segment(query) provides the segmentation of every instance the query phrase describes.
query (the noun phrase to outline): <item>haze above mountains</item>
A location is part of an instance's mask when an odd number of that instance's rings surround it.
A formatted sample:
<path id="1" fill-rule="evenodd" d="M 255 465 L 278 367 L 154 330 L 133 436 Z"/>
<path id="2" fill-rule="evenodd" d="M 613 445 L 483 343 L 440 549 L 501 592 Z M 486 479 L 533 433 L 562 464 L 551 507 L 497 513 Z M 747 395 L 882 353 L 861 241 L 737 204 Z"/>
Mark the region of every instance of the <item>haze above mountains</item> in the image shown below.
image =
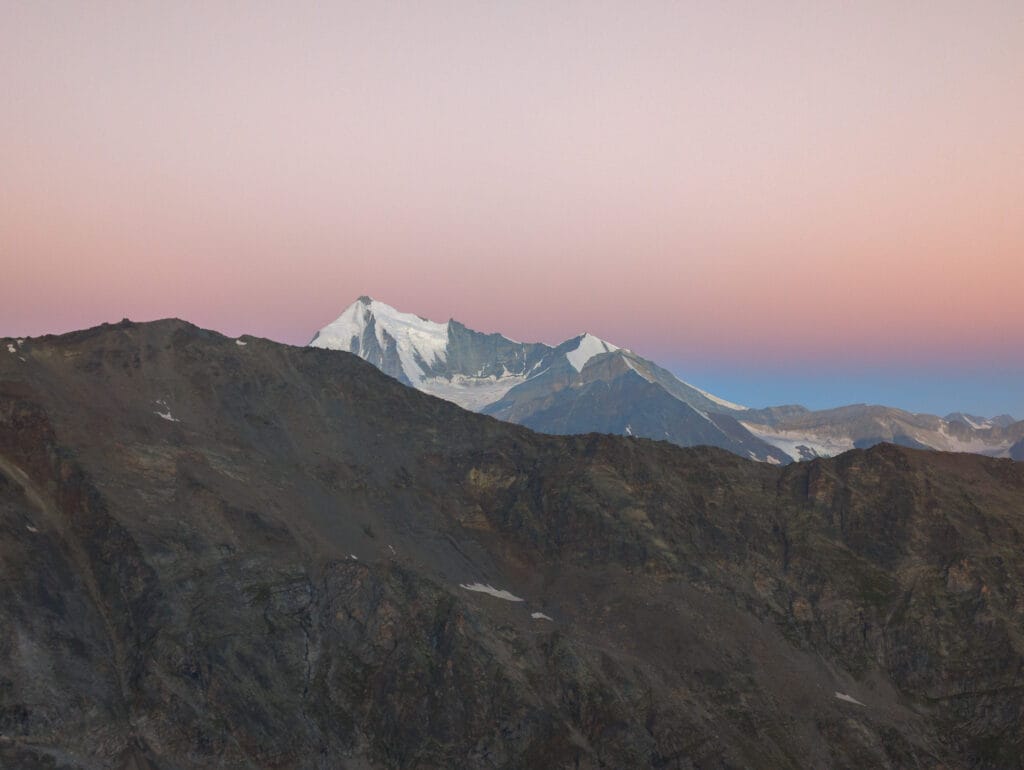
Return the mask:
<path id="1" fill-rule="evenodd" d="M 445 323 L 434 322 L 363 295 L 313 337 L 311 346 L 353 352 L 403 383 L 470 409 L 554 435 L 599 432 L 666 440 L 682 446 L 714 445 L 751 459 L 777 464 L 832 455 L 885 442 L 911 447 L 1024 459 L 1024 422 L 1005 414 L 990 418 L 956 412 L 940 417 L 883 406 L 859 404 L 815 411 L 796 405 L 753 409 L 731 402 L 683 381 L 664 368 L 621 347 L 584 332 L 555 346 L 514 341 L 500 334 L 478 333 L 453 319 Z"/>

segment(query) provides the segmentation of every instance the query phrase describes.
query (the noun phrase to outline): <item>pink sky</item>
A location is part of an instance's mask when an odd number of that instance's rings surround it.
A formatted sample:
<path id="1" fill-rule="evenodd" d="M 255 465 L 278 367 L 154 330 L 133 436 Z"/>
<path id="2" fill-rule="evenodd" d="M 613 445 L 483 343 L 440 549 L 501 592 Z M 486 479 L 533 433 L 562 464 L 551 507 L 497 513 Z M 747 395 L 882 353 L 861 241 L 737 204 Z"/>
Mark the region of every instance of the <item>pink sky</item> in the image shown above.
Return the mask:
<path id="1" fill-rule="evenodd" d="M 639 2 L 99 3 L 30 1 L 0 5 L 0 335 L 39 334 L 116 320 L 178 316 L 231 334 L 247 332 L 301 344 L 361 293 L 438 320 L 453 316 L 475 328 L 553 343 L 585 329 L 655 358 L 787 361 L 942 362 L 977 365 L 1020 361 L 1024 338 L 1024 4 L 1018 2 L 707 3 Z"/>

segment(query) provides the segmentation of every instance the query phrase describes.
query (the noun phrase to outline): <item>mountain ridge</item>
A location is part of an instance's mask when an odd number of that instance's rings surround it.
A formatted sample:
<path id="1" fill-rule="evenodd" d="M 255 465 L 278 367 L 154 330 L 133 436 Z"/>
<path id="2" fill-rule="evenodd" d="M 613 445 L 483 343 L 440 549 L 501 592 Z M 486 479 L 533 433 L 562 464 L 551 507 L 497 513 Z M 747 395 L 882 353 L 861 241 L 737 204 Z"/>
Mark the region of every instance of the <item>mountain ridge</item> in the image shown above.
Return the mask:
<path id="1" fill-rule="evenodd" d="M 63 336 L 29 339 L 0 363 L 0 619 L 16 644 L 0 642 L 0 765 L 26 767 L 173 769 L 186 766 L 557 768 L 638 767 L 1010 767 L 1023 749 L 1019 627 L 1024 598 L 1023 466 L 1005 460 L 913 450 L 887 444 L 777 469 L 721 450 L 605 435 L 550 436 L 473 413 L 400 384 L 355 356 L 209 332 L 179 321 L 116 324 Z"/>
<path id="2" fill-rule="evenodd" d="M 552 433 L 607 431 L 659 439 L 665 438 L 681 445 L 709 444 L 726 448 L 741 455 L 781 464 L 790 461 L 787 454 L 759 439 L 726 414 L 742 408 L 692 386 L 637 354 L 585 332 L 553 346 L 542 343 L 517 343 L 501 335 L 483 335 L 452 319 L 445 326 L 398 310 L 364 295 L 315 335 L 310 345 L 355 353 L 406 384 L 471 409 Z M 631 372 L 654 386 L 646 387 L 626 382 L 613 385 L 612 381 Z M 593 388 L 595 373 L 600 372 L 608 388 Z M 626 401 L 625 393 L 646 397 L 646 402 Z M 600 366 L 605 358 L 616 358 L 618 367 Z M 669 422 L 655 424 L 653 413 Z"/>
<path id="3" fill-rule="evenodd" d="M 312 338 L 314 346 L 356 353 L 406 384 L 469 408 L 548 433 L 606 432 L 668 440 L 682 446 L 715 445 L 745 457 L 775 464 L 801 461 L 886 441 L 917 447 L 1015 457 L 1021 453 L 1017 443 L 1024 438 L 1024 421 L 1016 422 L 1008 414 L 986 419 L 954 411 L 945 418 L 874 405 L 853 405 L 814 411 L 795 405 L 751 409 L 702 390 L 636 353 L 585 332 L 556 345 L 515 342 L 499 334 L 483 335 L 452 319 L 443 325 L 401 311 L 364 295 Z M 655 387 L 629 382 L 629 370 Z"/>

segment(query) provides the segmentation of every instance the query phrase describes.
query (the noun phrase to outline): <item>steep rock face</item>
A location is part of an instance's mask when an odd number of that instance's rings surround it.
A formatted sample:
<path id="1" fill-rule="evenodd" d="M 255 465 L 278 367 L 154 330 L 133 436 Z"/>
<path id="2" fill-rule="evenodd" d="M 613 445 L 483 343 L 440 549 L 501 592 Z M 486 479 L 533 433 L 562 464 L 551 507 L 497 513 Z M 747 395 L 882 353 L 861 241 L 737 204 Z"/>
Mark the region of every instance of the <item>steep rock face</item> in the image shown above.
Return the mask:
<path id="1" fill-rule="evenodd" d="M 0 767 L 383 767 L 1016 767 L 1024 748 L 1024 466 L 1009 461 L 884 446 L 776 469 L 722 452 L 607 436 L 548 437 L 471 413 L 398 384 L 353 356 L 219 335 L 172 321 L 110 326 L 27 343 L 0 361 Z"/>

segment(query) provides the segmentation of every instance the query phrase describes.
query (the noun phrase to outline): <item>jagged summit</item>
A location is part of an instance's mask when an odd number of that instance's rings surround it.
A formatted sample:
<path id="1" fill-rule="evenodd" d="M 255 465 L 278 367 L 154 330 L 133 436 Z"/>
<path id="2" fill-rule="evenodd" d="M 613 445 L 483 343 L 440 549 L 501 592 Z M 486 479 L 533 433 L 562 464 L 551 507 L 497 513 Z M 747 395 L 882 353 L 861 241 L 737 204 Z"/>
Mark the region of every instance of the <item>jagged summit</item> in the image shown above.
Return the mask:
<path id="1" fill-rule="evenodd" d="M 576 347 L 566 353 L 566 357 L 571 365 L 578 371 L 582 370 L 586 363 L 596 356 L 619 350 L 619 348 L 585 331 L 578 339 Z"/>
<path id="2" fill-rule="evenodd" d="M 313 337 L 312 346 L 355 353 L 405 384 L 471 409 L 550 433 L 603 432 L 668 440 L 684 446 L 707 444 L 722 447 L 746 457 L 784 464 L 789 456 L 752 435 L 735 420 L 733 414 L 745 408 L 683 382 L 672 373 L 622 347 L 585 332 L 556 345 L 516 342 L 502 335 L 477 332 L 453 319 L 443 324 L 403 311 L 364 295 Z"/>
<path id="3" fill-rule="evenodd" d="M 957 411 L 943 418 L 875 405 L 857 404 L 813 412 L 798 406 L 751 409 L 685 382 L 658 364 L 586 331 L 557 345 L 516 342 L 500 334 L 482 334 L 453 319 L 441 324 L 411 313 L 407 314 L 364 294 L 315 336 L 311 346 L 353 352 L 402 382 L 470 409 L 549 433 L 604 432 L 666 440 L 681 445 L 709 444 L 725 448 L 745 457 L 775 463 L 805 460 L 884 442 L 945 451 L 963 451 L 1015 458 L 1023 453 L 1024 425 L 1006 414 L 988 418 Z"/>
<path id="4" fill-rule="evenodd" d="M 433 322 L 413 314 L 401 312 L 391 306 L 363 294 L 334 321 L 316 333 L 310 345 L 317 347 L 354 352 L 406 384 L 416 385 L 438 366 L 443 366 L 448 346 L 448 325 Z"/>

